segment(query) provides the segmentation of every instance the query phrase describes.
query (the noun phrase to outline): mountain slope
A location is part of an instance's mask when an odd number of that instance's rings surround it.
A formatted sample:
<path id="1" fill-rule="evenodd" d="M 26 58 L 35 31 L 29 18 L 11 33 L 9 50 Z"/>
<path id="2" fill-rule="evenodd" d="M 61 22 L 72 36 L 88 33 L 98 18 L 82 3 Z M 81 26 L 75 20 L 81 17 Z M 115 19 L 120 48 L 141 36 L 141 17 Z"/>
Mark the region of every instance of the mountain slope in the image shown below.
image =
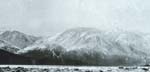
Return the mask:
<path id="1" fill-rule="evenodd" d="M 15 53 L 20 49 L 18 47 L 14 46 L 7 42 L 2 40 L 0 40 L 0 49 L 13 53 Z"/>
<path id="2" fill-rule="evenodd" d="M 24 48 L 34 43 L 38 38 L 39 37 L 36 37 L 28 35 L 25 34 L 17 31 L 6 31 L 1 34 L 0 35 L 0 40 L 6 41 L 15 46 L 19 48 Z"/>
<path id="3" fill-rule="evenodd" d="M 56 36 L 48 38 L 43 39 L 38 41 L 34 44 L 20 51 L 17 53 L 26 55 L 30 51 L 41 50 L 39 51 L 49 50 L 50 53 L 54 56 L 61 58 L 61 62 L 62 60 L 64 64 L 76 64 L 95 65 L 143 65 L 150 62 L 148 62 L 150 59 L 150 52 L 149 54 L 150 48 L 149 43 L 143 34 L 131 32 L 121 31 L 116 32 L 112 31 L 109 32 L 105 31 L 101 31 L 96 29 L 90 28 L 74 28 L 76 29 L 71 29 L 64 32 Z M 63 51 L 58 51 L 61 49 Z"/>

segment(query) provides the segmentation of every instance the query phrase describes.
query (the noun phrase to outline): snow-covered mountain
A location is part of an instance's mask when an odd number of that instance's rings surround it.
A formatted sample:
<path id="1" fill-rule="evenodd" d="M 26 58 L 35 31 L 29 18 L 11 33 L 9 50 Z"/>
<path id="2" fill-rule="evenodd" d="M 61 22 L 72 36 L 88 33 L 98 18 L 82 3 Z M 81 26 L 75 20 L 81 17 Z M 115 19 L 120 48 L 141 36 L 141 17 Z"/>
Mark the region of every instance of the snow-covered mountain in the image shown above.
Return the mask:
<path id="1" fill-rule="evenodd" d="M 129 32 L 125 31 L 101 31 L 96 29 L 90 28 L 73 28 L 75 29 L 70 29 L 64 32 L 53 37 L 46 38 L 39 40 L 36 42 L 31 46 L 27 47 L 22 50 L 18 51 L 18 54 L 28 54 L 29 51 L 39 50 L 42 51 L 48 50 L 55 56 L 62 58 L 63 62 L 66 63 L 67 61 L 68 60 L 79 61 L 80 63 L 94 65 L 143 65 L 147 63 L 150 63 L 149 61 L 150 59 L 150 47 L 148 37 L 140 33 Z"/>
<path id="2" fill-rule="evenodd" d="M 37 40 L 38 40 L 38 37 L 36 37 L 28 35 L 25 34 L 17 31 L 6 31 L 0 34 L 0 40 L 6 41 L 15 46 L 21 49 L 26 47 L 32 44 Z"/>

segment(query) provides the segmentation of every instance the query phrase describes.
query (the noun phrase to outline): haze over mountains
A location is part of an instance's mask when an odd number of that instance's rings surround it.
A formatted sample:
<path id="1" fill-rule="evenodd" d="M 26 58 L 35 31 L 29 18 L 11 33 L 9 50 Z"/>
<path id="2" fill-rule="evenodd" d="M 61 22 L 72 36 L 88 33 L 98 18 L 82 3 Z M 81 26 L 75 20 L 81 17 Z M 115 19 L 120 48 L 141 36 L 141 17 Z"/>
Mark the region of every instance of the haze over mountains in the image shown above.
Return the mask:
<path id="1" fill-rule="evenodd" d="M 6 51 L 14 53 L 21 56 L 28 57 L 35 60 L 36 61 L 32 64 L 53 64 L 74 65 L 105 65 L 109 66 L 116 65 L 142 65 L 149 64 L 150 62 L 150 52 L 149 54 L 150 48 L 150 39 L 148 34 L 139 33 L 135 32 L 121 31 L 104 31 L 92 28 L 73 28 L 75 29 L 70 29 L 57 35 L 50 37 L 41 38 L 28 35 L 21 33 L 17 31 L 7 31 L 0 34 L 0 49 L 2 49 Z"/>

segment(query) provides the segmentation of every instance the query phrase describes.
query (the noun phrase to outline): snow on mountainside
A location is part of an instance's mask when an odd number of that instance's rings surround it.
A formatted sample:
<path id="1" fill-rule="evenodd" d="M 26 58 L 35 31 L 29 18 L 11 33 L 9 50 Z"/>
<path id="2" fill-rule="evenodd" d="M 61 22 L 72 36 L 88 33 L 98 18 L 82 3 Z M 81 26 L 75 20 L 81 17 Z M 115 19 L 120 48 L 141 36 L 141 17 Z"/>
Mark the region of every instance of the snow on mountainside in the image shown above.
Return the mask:
<path id="1" fill-rule="evenodd" d="M 0 40 L 0 49 L 13 53 L 15 53 L 20 49 L 18 48 L 17 47 L 10 44 L 8 44 L 10 43 L 2 40 Z"/>
<path id="2" fill-rule="evenodd" d="M 16 31 L 6 31 L 0 34 L 0 40 L 6 41 L 15 46 L 22 49 L 23 48 L 24 48 L 34 43 L 38 38 L 33 36 L 27 35 L 23 33 Z"/>
<path id="3" fill-rule="evenodd" d="M 27 53 L 28 51 L 35 50 L 42 50 L 47 49 L 52 50 L 60 47 L 58 47 L 55 45 L 61 46 L 60 48 L 64 47 L 63 48 L 64 51 L 60 51 L 62 55 L 63 56 L 67 56 L 69 60 L 70 59 L 77 60 L 83 62 L 95 65 L 143 65 L 147 63 L 149 63 L 150 57 L 150 50 L 149 41 L 147 37 L 145 37 L 145 35 L 138 33 L 123 31 L 115 31 L 117 32 L 111 31 L 109 32 L 105 31 L 101 31 L 96 29 L 90 28 L 74 28 L 76 29 L 71 29 L 64 32 L 60 34 L 53 37 L 41 39 L 31 46 L 25 48 L 25 49 L 18 51 L 18 53 Z M 59 50 L 58 48 L 57 50 Z"/>

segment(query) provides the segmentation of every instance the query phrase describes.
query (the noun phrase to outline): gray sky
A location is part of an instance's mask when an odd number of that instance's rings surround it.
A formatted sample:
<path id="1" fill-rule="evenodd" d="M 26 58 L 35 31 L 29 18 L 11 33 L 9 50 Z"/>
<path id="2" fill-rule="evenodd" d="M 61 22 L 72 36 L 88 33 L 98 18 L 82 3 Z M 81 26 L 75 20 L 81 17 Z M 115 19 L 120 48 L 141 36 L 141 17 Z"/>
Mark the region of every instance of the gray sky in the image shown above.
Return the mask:
<path id="1" fill-rule="evenodd" d="M 52 35 L 70 28 L 77 27 L 94 27 L 100 29 L 104 29 L 108 30 L 109 29 L 113 29 L 117 28 L 125 30 L 130 30 L 144 32 L 149 32 L 150 34 L 150 5 L 150 1 L 148 0 L 0 0 L 0 30 L 4 30 L 8 29 L 13 30 L 18 30 L 25 33 L 36 35 Z"/>

